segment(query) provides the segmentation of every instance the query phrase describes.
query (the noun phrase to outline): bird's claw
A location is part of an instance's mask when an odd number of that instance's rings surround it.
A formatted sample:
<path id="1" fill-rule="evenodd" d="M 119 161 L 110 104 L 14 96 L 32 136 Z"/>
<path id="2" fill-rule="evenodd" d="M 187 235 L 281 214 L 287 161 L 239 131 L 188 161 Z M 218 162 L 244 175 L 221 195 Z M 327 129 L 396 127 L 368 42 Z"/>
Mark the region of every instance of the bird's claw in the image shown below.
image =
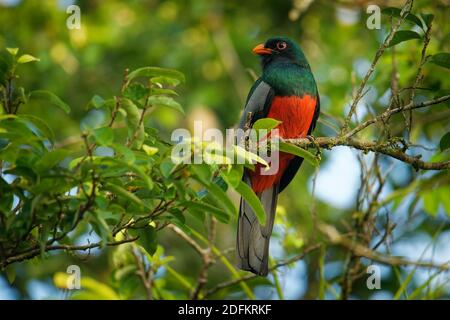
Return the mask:
<path id="1" fill-rule="evenodd" d="M 316 141 L 314 136 L 312 135 L 307 135 L 306 138 L 307 139 L 312 143 L 316 144 Z"/>
<path id="2" fill-rule="evenodd" d="M 316 155 L 319 156 L 320 156 L 321 152 L 320 146 L 318 144 L 314 136 L 312 135 L 307 135 L 306 138 L 307 139 L 313 144 L 314 144 L 314 145 L 316 149 Z"/>

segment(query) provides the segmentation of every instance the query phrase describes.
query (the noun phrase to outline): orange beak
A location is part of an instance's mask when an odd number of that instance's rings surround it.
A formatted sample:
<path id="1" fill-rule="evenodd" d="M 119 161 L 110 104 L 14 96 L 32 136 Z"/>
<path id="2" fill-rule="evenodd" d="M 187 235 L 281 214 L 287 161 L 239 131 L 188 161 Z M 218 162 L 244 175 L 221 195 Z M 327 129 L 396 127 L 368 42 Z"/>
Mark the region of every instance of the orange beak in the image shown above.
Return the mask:
<path id="1" fill-rule="evenodd" d="M 260 44 L 253 48 L 253 53 L 259 55 L 263 55 L 272 54 L 272 49 L 266 48 L 265 49 L 264 44 Z"/>

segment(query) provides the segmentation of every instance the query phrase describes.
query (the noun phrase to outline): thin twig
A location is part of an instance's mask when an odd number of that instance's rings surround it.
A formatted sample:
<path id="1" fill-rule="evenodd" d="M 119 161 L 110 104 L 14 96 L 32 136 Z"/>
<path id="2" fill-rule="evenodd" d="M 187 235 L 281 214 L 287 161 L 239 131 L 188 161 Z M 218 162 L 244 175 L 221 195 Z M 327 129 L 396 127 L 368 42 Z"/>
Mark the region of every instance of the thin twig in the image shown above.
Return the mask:
<path id="1" fill-rule="evenodd" d="M 144 261 L 144 257 L 142 253 L 141 253 L 140 257 L 137 252 L 140 249 L 134 248 L 136 249 L 131 251 L 134 257 L 136 266 L 137 268 L 136 273 L 139 277 L 145 289 L 147 300 L 151 300 L 153 299 L 152 288 L 152 268 L 150 267 L 148 271 L 147 271 L 143 261 Z"/>
<path id="2" fill-rule="evenodd" d="M 420 159 L 420 156 L 412 156 L 407 154 L 398 148 L 393 148 L 393 141 L 382 144 L 372 141 L 352 139 L 347 140 L 343 140 L 336 137 L 319 137 L 315 139 L 315 145 L 323 148 L 330 149 L 339 146 L 346 146 L 367 152 L 369 151 L 386 155 L 411 165 L 416 169 L 431 170 L 444 170 L 450 168 L 450 161 L 432 162 L 427 162 Z M 303 148 L 310 147 L 314 147 L 310 140 L 302 138 L 300 139 L 285 139 L 284 141 L 298 146 Z"/>
<path id="3" fill-rule="evenodd" d="M 371 125 L 379 122 L 383 120 L 383 118 L 388 118 L 392 115 L 404 111 L 422 108 L 441 103 L 450 100 L 450 95 L 439 97 L 439 98 L 421 102 L 417 103 L 411 102 L 406 105 L 395 108 L 389 109 L 384 112 L 376 117 L 369 119 L 362 123 L 357 126 L 353 129 L 342 136 L 345 139 L 353 136 L 357 133 L 361 131 Z"/>
<path id="4" fill-rule="evenodd" d="M 380 47 L 377 51 L 371 65 L 363 79 L 358 89 L 351 105 L 350 110 L 346 118 L 342 131 L 343 133 L 347 131 L 349 124 L 354 113 L 357 105 L 361 98 L 365 87 L 370 77 L 374 71 L 377 64 L 380 58 L 388 47 L 403 21 L 409 13 L 412 7 L 412 0 L 407 0 L 403 8 L 401 17 L 398 20 L 396 24 L 392 27 L 390 32 Z"/>
<path id="5" fill-rule="evenodd" d="M 90 244 L 84 245 L 61 245 L 63 244 L 57 245 L 47 245 L 44 250 L 45 252 L 57 250 L 76 251 L 84 251 L 103 246 L 102 241 L 97 243 Z M 41 253 L 41 248 L 35 248 L 31 250 L 17 255 L 11 256 L 0 262 L 0 267 L 5 267 L 10 264 L 26 260 L 33 258 Z M 115 246 L 120 245 L 126 243 L 133 242 L 137 240 L 137 236 L 133 238 L 130 238 L 119 241 L 111 242 L 106 243 L 106 246 Z"/>
<path id="6" fill-rule="evenodd" d="M 185 233 L 179 228 L 176 226 L 172 224 L 168 224 L 167 227 L 189 244 L 195 251 L 201 255 L 205 254 L 204 253 L 204 249 L 194 240 Z"/>
<path id="7" fill-rule="evenodd" d="M 206 298 L 225 288 L 232 286 L 241 282 L 251 280 L 260 276 L 253 274 L 249 274 L 237 279 L 235 279 L 221 283 L 210 289 L 209 289 L 205 295 L 205 299 Z M 279 262 L 275 265 L 269 268 L 269 271 L 273 271 L 287 265 L 291 264 L 304 258 L 307 254 L 320 248 L 322 244 L 315 244 L 304 249 L 302 253 L 284 261 Z"/>
<path id="8" fill-rule="evenodd" d="M 409 266 L 407 265 L 415 266 L 423 268 L 433 268 L 445 271 L 450 271 L 450 261 L 443 264 L 436 264 L 432 262 L 418 261 L 413 261 L 405 259 L 400 257 L 394 256 L 387 256 L 375 251 L 374 251 L 367 247 L 360 244 L 354 242 L 346 237 L 341 235 L 333 226 L 323 224 L 319 226 L 319 230 L 328 237 L 329 241 L 333 244 L 342 246 L 351 251 L 358 257 L 364 257 L 371 260 L 376 261 L 380 263 L 392 266 Z"/>
<path id="9" fill-rule="evenodd" d="M 197 300 L 200 296 L 202 290 L 206 284 L 208 280 L 208 268 L 213 264 L 212 257 L 212 248 L 213 242 L 215 238 L 216 232 L 216 226 L 217 222 L 215 218 L 211 217 L 210 221 L 210 225 L 208 239 L 208 248 L 203 251 L 202 258 L 202 266 L 197 280 L 197 284 L 190 297 L 192 301 L 193 300 Z"/>

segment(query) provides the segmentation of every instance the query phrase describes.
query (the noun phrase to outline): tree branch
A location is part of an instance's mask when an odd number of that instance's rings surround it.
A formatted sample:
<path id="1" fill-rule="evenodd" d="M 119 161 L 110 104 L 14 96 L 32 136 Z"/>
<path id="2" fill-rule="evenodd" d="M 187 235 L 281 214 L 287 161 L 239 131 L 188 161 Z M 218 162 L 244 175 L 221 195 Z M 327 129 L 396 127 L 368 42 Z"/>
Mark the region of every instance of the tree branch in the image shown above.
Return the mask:
<path id="1" fill-rule="evenodd" d="M 392 27 L 390 32 L 380 47 L 377 51 L 371 65 L 363 79 L 358 89 L 351 105 L 350 110 L 347 116 L 343 127 L 341 132 L 345 132 L 348 128 L 348 126 L 355 111 L 358 103 L 363 95 L 363 91 L 378 62 L 380 58 L 388 47 L 398 30 L 403 21 L 412 9 L 413 0 L 407 0 L 403 7 L 401 16 L 395 25 Z"/>
<path id="2" fill-rule="evenodd" d="M 79 251 L 84 251 L 99 247 L 103 245 L 102 241 L 97 243 L 89 244 L 75 246 L 77 245 L 47 245 L 45 248 L 45 252 L 56 250 Z M 0 267 L 2 268 L 7 266 L 10 264 L 30 259 L 40 254 L 42 250 L 39 248 L 35 248 L 31 250 L 17 255 L 11 256 L 0 262 Z M 110 242 L 106 243 L 106 246 L 115 246 L 120 245 L 126 243 L 133 242 L 137 240 L 137 236 L 133 238 L 125 239 L 120 241 Z"/>
<path id="3" fill-rule="evenodd" d="M 208 290 L 204 297 L 206 298 L 225 288 L 232 286 L 241 282 L 251 280 L 260 276 L 253 274 L 248 274 L 240 278 L 220 283 L 214 287 Z M 291 264 L 304 258 L 307 254 L 320 248 L 322 244 L 315 244 L 306 248 L 302 253 L 284 261 L 279 262 L 275 265 L 269 268 L 269 272 L 277 269 L 284 266 Z"/>
<path id="4" fill-rule="evenodd" d="M 450 95 L 446 95 L 436 99 L 415 103 L 411 102 L 406 105 L 395 108 L 389 109 L 384 112 L 376 117 L 370 119 L 360 124 L 353 129 L 342 136 L 344 138 L 349 138 L 371 125 L 375 123 L 383 121 L 385 119 L 387 119 L 394 114 L 410 110 L 427 107 L 433 105 L 434 105 L 450 100 Z"/>
<path id="5" fill-rule="evenodd" d="M 385 142 L 377 142 L 351 138 L 362 130 L 375 123 L 380 122 L 394 114 L 407 110 L 422 108 L 438 104 L 450 100 L 450 94 L 439 98 L 418 103 L 411 102 L 407 105 L 387 110 L 380 115 L 370 119 L 362 123 L 342 136 L 328 137 L 322 137 L 316 138 L 312 141 L 306 138 L 292 139 L 285 139 L 282 141 L 290 143 L 303 148 L 314 147 L 320 147 L 328 149 L 338 146 L 347 146 L 367 152 L 369 151 L 383 154 L 412 165 L 416 170 L 420 169 L 429 170 L 442 170 L 450 168 L 450 161 L 434 162 L 426 162 L 420 159 L 420 156 L 412 156 L 405 153 L 398 145 L 401 140 L 395 138 Z"/>
<path id="6" fill-rule="evenodd" d="M 396 256 L 387 256 L 372 250 L 369 248 L 357 243 L 350 239 L 342 235 L 331 225 L 322 224 L 318 227 L 320 231 L 327 236 L 330 242 L 335 245 L 339 245 L 353 252 L 354 256 L 363 257 L 384 264 L 392 266 L 405 266 L 409 265 L 424 268 L 432 268 L 444 271 L 450 271 L 450 261 L 443 264 L 436 264 L 432 262 L 420 261 L 412 261 Z"/>
<path id="7" fill-rule="evenodd" d="M 305 138 L 297 139 L 287 139 L 282 141 L 290 143 L 303 148 L 319 146 L 320 147 L 328 149 L 339 146 L 346 146 L 361 150 L 366 152 L 370 151 L 383 154 L 399 160 L 405 163 L 412 165 L 416 170 L 420 169 L 429 170 L 442 170 L 450 168 L 450 161 L 434 162 L 428 162 L 420 160 L 419 156 L 412 156 L 408 155 L 399 149 L 394 147 L 394 141 L 383 144 L 371 141 L 356 139 L 344 139 L 336 137 L 320 137 L 315 139 L 315 143 L 313 143 L 309 140 Z"/>
<path id="8" fill-rule="evenodd" d="M 201 292 L 205 286 L 208 280 L 208 270 L 213 263 L 212 251 L 212 247 L 216 232 L 216 226 L 217 220 L 213 217 L 211 217 L 210 224 L 210 228 L 208 238 L 208 248 L 204 250 L 202 257 L 202 266 L 197 280 L 197 284 L 195 288 L 192 292 L 190 296 L 191 300 L 196 300 L 200 297 L 202 297 Z"/>
<path id="9" fill-rule="evenodd" d="M 202 256 L 204 253 L 205 249 L 204 249 L 194 240 L 184 233 L 181 229 L 176 226 L 172 224 L 168 224 L 167 227 L 184 240 L 196 251 Z"/>
<path id="10" fill-rule="evenodd" d="M 136 266 L 137 268 L 136 273 L 139 277 L 145 289 L 147 300 L 153 300 L 152 288 L 153 282 L 152 277 L 153 279 L 153 271 L 151 266 L 148 271 L 146 268 L 143 261 L 144 261 L 143 255 L 141 252 L 141 257 L 139 257 L 137 251 L 140 250 L 136 248 L 133 250 L 131 250 L 134 257 Z"/>

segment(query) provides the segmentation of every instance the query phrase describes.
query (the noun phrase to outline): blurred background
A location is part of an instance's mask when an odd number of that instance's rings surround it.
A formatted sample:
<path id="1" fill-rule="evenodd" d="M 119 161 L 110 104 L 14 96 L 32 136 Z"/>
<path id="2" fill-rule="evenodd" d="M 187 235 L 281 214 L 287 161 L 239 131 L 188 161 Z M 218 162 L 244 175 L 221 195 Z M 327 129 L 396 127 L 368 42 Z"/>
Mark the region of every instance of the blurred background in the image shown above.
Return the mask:
<path id="1" fill-rule="evenodd" d="M 173 1 L 145 0 L 117 1 L 21 0 L 0 0 L 0 48 L 16 47 L 39 58 L 40 62 L 23 65 L 21 85 L 30 89 L 47 89 L 57 94 L 73 108 L 70 116 L 60 111 L 25 107 L 21 112 L 39 115 L 49 123 L 62 144 L 81 134 L 80 122 L 89 120 L 85 107 L 94 94 L 109 96 L 118 93 L 125 68 L 134 69 L 143 66 L 159 66 L 177 69 L 186 75 L 186 83 L 180 87 L 178 100 L 186 110 L 186 117 L 161 107 L 152 117 L 153 125 L 169 138 L 172 130 L 181 127 L 191 128 L 195 120 L 202 120 L 205 127 L 231 128 L 237 123 L 249 89 L 260 70 L 259 62 L 250 49 L 272 36 L 285 35 L 297 40 L 307 56 L 317 81 L 321 98 L 322 117 L 314 136 L 331 136 L 336 133 L 322 121 L 339 123 L 348 110 L 353 88 L 359 83 L 369 67 L 375 53 L 390 28 L 390 21 L 384 16 L 379 30 L 369 30 L 366 26 L 368 4 L 400 7 L 404 1 L 328 1 L 324 0 L 242 1 L 213 1 L 205 0 Z M 421 201 L 410 210 L 416 195 L 405 196 L 396 206 L 387 206 L 379 215 L 388 215 L 397 225 L 389 247 L 380 250 L 412 259 L 427 258 L 441 263 L 450 260 L 450 220 L 445 206 L 439 206 L 432 212 L 423 206 Z M 53 254 L 38 263 L 31 261 L 15 265 L 17 277 L 13 285 L 0 275 L 0 299 L 34 299 L 63 298 L 63 293 L 53 285 L 53 275 L 66 269 L 69 264 L 79 264 L 83 273 L 105 283 L 111 277 L 110 256 L 106 250 L 92 250 L 88 257 L 63 253 Z M 314 198 L 318 218 L 340 227 L 351 216 L 360 184 L 360 171 L 356 151 L 341 147 L 325 152 L 317 178 Z M 294 181 L 280 197 L 277 222 L 270 252 L 275 259 L 283 259 L 299 251 L 312 237 L 312 180 L 315 172 L 311 166 L 304 165 Z M 317 272 L 318 255 L 314 255 L 280 270 L 279 275 L 285 298 L 294 299 L 315 297 L 318 289 Z M 436 154 L 440 138 L 449 130 L 450 110 L 447 105 L 436 106 L 439 116 L 423 111 L 415 118 L 412 140 L 428 148 L 419 150 L 427 160 Z M 362 119 L 369 112 L 377 112 L 386 107 L 390 97 L 391 57 L 387 54 L 382 59 L 369 83 L 371 89 L 358 105 L 358 117 Z M 428 53 L 449 51 L 449 1 L 443 0 L 415 1 L 413 12 L 432 13 L 436 16 Z M 196 278 L 200 263 L 188 246 L 167 231 L 161 235 L 165 253 L 176 257 L 172 267 L 182 274 Z M 382 269 L 382 290 L 367 290 L 364 277 L 355 287 L 352 298 L 390 299 L 410 268 L 396 269 L 379 265 Z M 415 77 L 421 49 L 420 41 L 411 40 L 396 47 L 401 87 L 409 86 Z M 433 87 L 435 92 L 419 91 L 415 99 L 424 99 L 449 93 L 449 70 L 428 63 L 423 71 L 425 76 L 422 87 Z M 324 273 L 330 285 L 324 298 L 333 299 L 340 289 L 336 280 L 342 273 L 345 254 L 337 248 L 328 248 L 325 258 Z M 383 193 L 382 198 L 421 177 L 408 166 L 385 158 L 385 167 L 395 165 Z M 235 221 L 230 225 L 218 225 L 219 246 L 223 249 L 233 248 L 235 238 Z M 81 9 L 81 30 L 70 30 L 66 27 L 67 7 L 76 3 Z M 448 297 L 450 293 L 449 276 L 443 273 L 433 279 L 437 297 Z M 270 299 L 278 297 L 273 287 L 262 282 L 255 289 L 256 297 Z M 431 276 L 432 270 L 415 271 L 411 286 L 418 286 Z M 217 265 L 211 268 L 212 283 L 223 280 L 223 267 Z M 402 28 L 421 31 L 407 22 Z M 242 297 L 237 290 L 226 297 Z"/>

